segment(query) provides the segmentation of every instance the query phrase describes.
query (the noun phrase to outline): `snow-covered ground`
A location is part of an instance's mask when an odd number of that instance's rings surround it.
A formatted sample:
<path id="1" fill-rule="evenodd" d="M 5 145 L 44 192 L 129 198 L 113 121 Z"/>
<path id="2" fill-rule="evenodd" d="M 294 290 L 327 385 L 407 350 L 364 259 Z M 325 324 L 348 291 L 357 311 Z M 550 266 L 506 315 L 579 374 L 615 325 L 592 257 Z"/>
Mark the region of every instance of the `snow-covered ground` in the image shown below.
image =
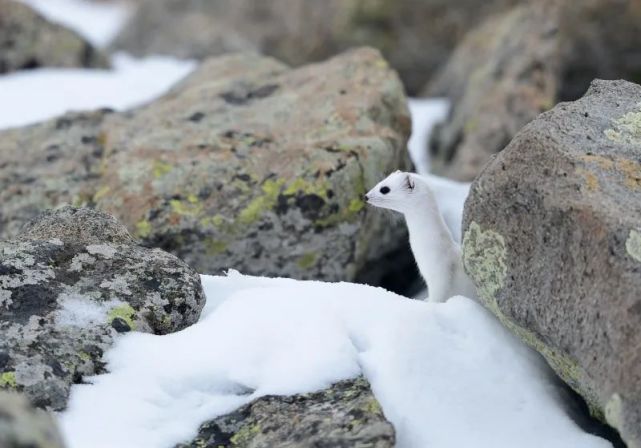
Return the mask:
<path id="1" fill-rule="evenodd" d="M 228 412 L 262 395 L 309 392 L 325 388 L 333 382 L 363 373 L 370 382 L 387 418 L 396 426 L 398 447 L 449 448 L 453 447 L 524 448 L 610 447 L 609 443 L 582 432 L 563 411 L 546 367 L 537 354 L 528 349 L 478 304 L 462 296 L 439 305 L 404 298 L 382 289 L 347 283 L 336 284 L 250 277 L 233 272 L 227 277 L 202 276 L 208 300 L 200 322 L 184 331 L 164 336 L 132 333 L 121 338 L 106 356 L 111 373 L 91 379 L 93 385 L 74 385 L 68 410 L 62 415 L 61 422 L 71 448 L 168 447 L 194 436 L 200 422 Z"/>

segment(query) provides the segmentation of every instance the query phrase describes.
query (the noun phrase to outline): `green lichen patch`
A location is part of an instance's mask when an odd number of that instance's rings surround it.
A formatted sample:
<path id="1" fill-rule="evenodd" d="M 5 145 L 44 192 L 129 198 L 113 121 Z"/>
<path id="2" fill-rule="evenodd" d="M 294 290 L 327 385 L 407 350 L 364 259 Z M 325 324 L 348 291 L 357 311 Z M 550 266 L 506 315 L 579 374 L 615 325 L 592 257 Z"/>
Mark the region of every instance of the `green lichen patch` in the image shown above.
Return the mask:
<path id="1" fill-rule="evenodd" d="M 0 388 L 11 388 L 15 389 L 17 386 L 17 384 L 15 372 L 11 371 L 9 372 L 5 372 L 0 374 Z"/>
<path id="2" fill-rule="evenodd" d="M 326 201 L 328 200 L 329 183 L 325 180 L 314 182 L 310 182 L 301 177 L 298 177 L 286 187 L 282 194 L 289 196 L 295 195 L 299 193 L 308 194 L 314 194 L 322 198 Z"/>
<path id="3" fill-rule="evenodd" d="M 149 220 L 144 219 L 142 220 L 137 222 L 136 225 L 136 236 L 140 237 L 141 238 L 145 238 L 149 236 L 151 234 L 152 230 L 152 226 Z"/>
<path id="4" fill-rule="evenodd" d="M 496 295 L 503 287 L 507 272 L 506 257 L 506 248 L 503 236 L 497 232 L 490 230 L 483 231 L 476 222 L 472 222 L 465 233 L 463 243 L 463 256 L 466 269 L 472 278 L 482 299 L 488 302 L 496 301 Z"/>
<path id="5" fill-rule="evenodd" d="M 309 269 L 315 265 L 317 257 L 317 254 L 313 252 L 309 252 L 311 253 L 307 253 L 300 257 L 297 261 L 297 265 L 302 269 Z"/>
<path id="6" fill-rule="evenodd" d="M 193 195 L 189 195 L 185 201 L 176 199 L 173 199 L 169 201 L 170 206 L 173 212 L 181 216 L 190 217 L 194 217 L 202 214 L 203 210 L 203 205 L 198 202 L 198 198 Z"/>
<path id="7" fill-rule="evenodd" d="M 119 318 L 126 322 L 129 327 L 133 330 L 135 330 L 136 326 L 135 322 L 136 312 L 131 306 L 127 304 L 122 305 L 118 306 L 111 309 L 108 314 L 108 321 L 110 324 L 115 320 L 113 319 Z"/>
<path id="8" fill-rule="evenodd" d="M 154 161 L 154 163 L 152 169 L 152 173 L 155 179 L 156 178 L 160 178 L 171 172 L 173 168 L 169 163 L 162 161 Z"/>
<path id="9" fill-rule="evenodd" d="M 261 428 L 259 424 L 248 424 L 243 426 L 230 438 L 230 442 L 235 446 L 248 446 L 251 441 L 253 440 L 256 435 L 260 434 Z"/>
<path id="10" fill-rule="evenodd" d="M 205 248 L 208 255 L 215 255 L 219 254 L 223 252 L 227 249 L 227 244 L 223 241 L 218 240 L 211 238 L 209 238 L 204 241 Z"/>
<path id="11" fill-rule="evenodd" d="M 639 262 L 641 262 L 641 232 L 633 229 L 630 232 L 628 237 L 626 241 L 626 250 L 629 255 L 634 259 Z"/>
<path id="12" fill-rule="evenodd" d="M 619 143 L 633 144 L 641 142 L 641 111 L 629 112 L 613 122 L 613 127 L 604 131 L 606 137 L 612 141 Z"/>
<path id="13" fill-rule="evenodd" d="M 621 396 L 617 392 L 610 397 L 605 406 L 605 419 L 607 423 L 616 428 L 620 428 L 623 427 L 622 417 L 623 415 L 623 404 Z"/>
<path id="14" fill-rule="evenodd" d="M 273 180 L 269 179 L 263 183 L 262 187 L 263 194 L 250 202 L 239 214 L 238 218 L 240 222 L 245 225 L 248 225 L 258 220 L 264 212 L 271 209 L 276 205 L 278 196 L 282 187 L 285 183 L 284 179 Z"/>

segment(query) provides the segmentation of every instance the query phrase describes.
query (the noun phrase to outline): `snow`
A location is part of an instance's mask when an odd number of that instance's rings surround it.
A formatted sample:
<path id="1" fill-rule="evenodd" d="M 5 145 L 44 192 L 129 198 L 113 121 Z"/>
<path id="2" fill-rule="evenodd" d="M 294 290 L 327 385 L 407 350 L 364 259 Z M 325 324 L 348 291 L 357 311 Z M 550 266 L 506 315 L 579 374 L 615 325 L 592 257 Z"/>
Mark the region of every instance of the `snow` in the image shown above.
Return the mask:
<path id="1" fill-rule="evenodd" d="M 428 142 L 433 128 L 436 124 L 445 120 L 450 108 L 450 103 L 447 99 L 441 98 L 411 98 L 408 103 L 412 119 L 412 133 L 408 143 L 408 151 L 417 173 L 422 175 L 429 174 L 429 159 Z"/>
<path id="2" fill-rule="evenodd" d="M 387 418 L 396 426 L 398 447 L 549 447 L 610 447 L 609 443 L 581 431 L 564 412 L 544 362 L 507 331 L 480 304 L 460 296 L 438 305 L 404 298 L 382 289 L 347 283 L 329 283 L 248 277 L 232 271 L 227 277 L 202 276 L 208 303 L 199 322 L 180 332 L 163 336 L 134 333 L 121 337 L 106 356 L 110 373 L 89 379 L 90 384 L 73 386 L 68 409 L 60 419 L 70 447 L 169 447 L 194 436 L 200 423 L 266 394 L 292 394 L 321 390 L 333 382 L 363 374 L 370 382 Z"/>
<path id="3" fill-rule="evenodd" d="M 120 30 L 133 12 L 131 6 L 124 2 L 90 2 L 86 0 L 19 0 L 35 9 L 50 21 L 63 25 L 77 32 L 93 44 L 99 47 L 106 47 Z"/>
<path id="4" fill-rule="evenodd" d="M 95 301 L 91 301 L 85 296 L 78 294 L 61 293 L 58 299 L 59 308 L 56 312 L 55 317 L 56 324 L 63 327 L 86 327 L 107 322 L 109 312 L 113 309 L 120 306 L 125 305 L 125 303 L 118 300 L 111 300 L 101 303 Z"/>
<path id="5" fill-rule="evenodd" d="M 30 124 L 57 116 L 69 111 L 90 110 L 106 107 L 118 110 L 122 110 L 145 103 L 161 95 L 179 80 L 191 72 L 195 67 L 195 63 L 190 61 L 181 61 L 166 57 L 153 57 L 137 60 L 123 54 L 117 54 L 113 59 L 114 70 L 60 69 L 41 69 L 16 72 L 0 77 L 0 102 L 3 106 L 0 110 L 0 129 Z"/>

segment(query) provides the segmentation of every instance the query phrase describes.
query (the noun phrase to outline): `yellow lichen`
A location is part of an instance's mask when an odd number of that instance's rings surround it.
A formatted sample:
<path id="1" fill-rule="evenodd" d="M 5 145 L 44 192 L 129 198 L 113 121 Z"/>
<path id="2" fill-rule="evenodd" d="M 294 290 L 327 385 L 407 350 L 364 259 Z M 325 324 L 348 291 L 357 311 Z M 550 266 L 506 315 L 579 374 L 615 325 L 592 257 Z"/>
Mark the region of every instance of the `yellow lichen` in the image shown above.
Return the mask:
<path id="1" fill-rule="evenodd" d="M 102 186 L 93 196 L 93 201 L 95 202 L 99 200 L 108 194 L 110 190 L 110 186 Z"/>
<path id="2" fill-rule="evenodd" d="M 162 161 L 154 161 L 152 171 L 154 178 L 158 178 L 162 177 L 172 171 L 173 167 L 169 163 Z"/>
<path id="3" fill-rule="evenodd" d="M 243 426 L 230 438 L 230 442 L 235 446 L 248 446 L 255 436 L 260 433 L 261 429 L 260 424 L 248 424 Z"/>
<path id="4" fill-rule="evenodd" d="M 314 266 L 316 262 L 317 256 L 315 253 L 311 252 L 307 253 L 300 257 L 297 261 L 297 265 L 302 269 L 308 269 Z"/>
<path id="5" fill-rule="evenodd" d="M 135 310 L 128 304 L 124 304 L 119 306 L 118 306 L 111 309 L 108 314 L 108 322 L 112 323 L 114 319 L 119 318 L 126 322 L 129 327 L 133 330 L 136 328 L 135 320 Z"/>
<path id="6" fill-rule="evenodd" d="M 7 372 L 5 372 L 0 374 L 0 387 L 5 388 L 16 388 L 17 384 L 15 372 L 11 371 Z"/>
<path id="7" fill-rule="evenodd" d="M 239 221 L 243 224 L 247 225 L 257 221 L 264 212 L 272 208 L 276 205 L 277 199 L 281 188 L 285 182 L 284 179 L 273 180 L 269 179 L 262 186 L 263 194 L 260 196 L 252 200 L 239 214 Z"/>
<path id="8" fill-rule="evenodd" d="M 628 144 L 635 144 L 641 142 L 641 111 L 629 112 L 613 122 L 613 127 L 604 131 L 607 138 L 614 142 Z"/>
<path id="9" fill-rule="evenodd" d="M 144 238 L 148 237 L 151 234 L 152 230 L 152 226 L 151 224 L 148 220 L 144 219 L 142 220 L 137 222 L 136 225 L 136 236 L 141 237 L 139 238 Z"/>
<path id="10" fill-rule="evenodd" d="M 207 255 L 215 255 L 219 254 L 223 252 L 227 249 L 227 245 L 225 242 L 210 238 L 204 241 L 204 243 Z"/>
<path id="11" fill-rule="evenodd" d="M 187 201 L 183 201 L 175 199 L 170 200 L 170 204 L 172 211 L 181 216 L 185 216 L 192 217 L 200 215 L 203 209 L 203 205 L 198 203 L 198 199 L 194 196 L 190 196 Z M 195 202 L 189 199 L 194 199 L 195 197 Z"/>

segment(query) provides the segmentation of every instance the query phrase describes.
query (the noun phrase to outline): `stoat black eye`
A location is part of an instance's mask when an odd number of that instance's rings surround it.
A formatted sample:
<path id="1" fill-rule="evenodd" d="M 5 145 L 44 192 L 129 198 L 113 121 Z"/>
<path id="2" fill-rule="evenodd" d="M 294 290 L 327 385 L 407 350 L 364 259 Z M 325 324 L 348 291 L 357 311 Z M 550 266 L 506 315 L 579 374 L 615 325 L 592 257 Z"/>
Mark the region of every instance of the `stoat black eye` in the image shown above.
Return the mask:
<path id="1" fill-rule="evenodd" d="M 382 186 L 379 191 L 384 195 L 388 194 L 390 192 L 390 188 L 386 186 Z"/>

